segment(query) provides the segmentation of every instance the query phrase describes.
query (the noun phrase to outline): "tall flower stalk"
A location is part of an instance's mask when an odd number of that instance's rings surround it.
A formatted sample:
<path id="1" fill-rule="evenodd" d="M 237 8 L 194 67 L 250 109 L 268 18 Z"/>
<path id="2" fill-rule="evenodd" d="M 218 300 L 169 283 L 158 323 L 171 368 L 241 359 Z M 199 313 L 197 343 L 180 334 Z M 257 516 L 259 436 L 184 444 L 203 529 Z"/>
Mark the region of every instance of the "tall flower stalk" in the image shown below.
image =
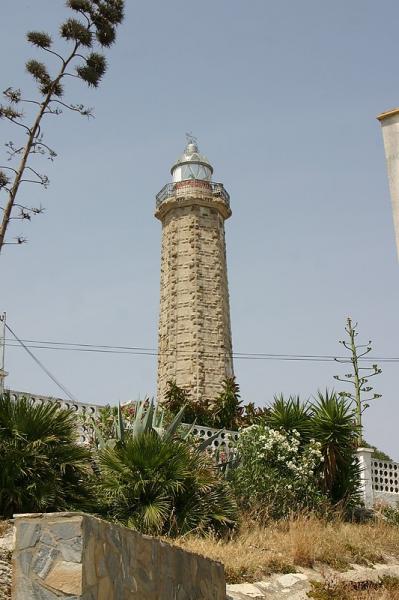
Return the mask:
<path id="1" fill-rule="evenodd" d="M 67 0 L 66 5 L 80 18 L 70 18 L 60 25 L 59 36 L 70 45 L 70 50 L 64 55 L 54 48 L 53 36 L 41 31 L 31 31 L 27 33 L 27 40 L 35 47 L 56 58 L 58 63 L 58 69 L 51 75 L 46 64 L 33 58 L 26 63 L 26 69 L 33 77 L 38 85 L 39 99 L 25 98 L 20 89 L 7 88 L 3 93 L 6 103 L 0 105 L 0 117 L 7 120 L 25 132 L 27 136 L 26 142 L 22 144 L 11 141 L 6 144 L 9 165 L 0 165 L 0 191 L 6 194 L 5 204 L 0 206 L 2 217 L 0 227 L 0 254 L 5 244 L 14 243 L 20 244 L 26 241 L 21 235 L 14 241 L 7 241 L 6 236 L 11 219 L 28 220 L 44 210 L 40 207 L 34 207 L 16 202 L 22 183 L 32 183 L 47 187 L 49 183 L 47 175 L 41 173 L 31 164 L 33 155 L 38 154 L 53 160 L 58 154 L 44 141 L 43 120 L 46 115 L 60 115 L 66 109 L 88 117 L 92 115 L 92 109 L 79 104 L 70 103 L 63 100 L 66 77 L 73 77 L 81 80 L 91 87 L 97 87 L 106 72 L 107 64 L 105 56 L 96 51 L 96 46 L 108 49 L 116 40 L 116 28 L 124 19 L 124 0 Z M 22 107 L 28 105 L 38 108 L 31 125 L 26 125 L 24 112 Z M 19 164 L 11 167 L 12 161 L 19 158 Z"/>

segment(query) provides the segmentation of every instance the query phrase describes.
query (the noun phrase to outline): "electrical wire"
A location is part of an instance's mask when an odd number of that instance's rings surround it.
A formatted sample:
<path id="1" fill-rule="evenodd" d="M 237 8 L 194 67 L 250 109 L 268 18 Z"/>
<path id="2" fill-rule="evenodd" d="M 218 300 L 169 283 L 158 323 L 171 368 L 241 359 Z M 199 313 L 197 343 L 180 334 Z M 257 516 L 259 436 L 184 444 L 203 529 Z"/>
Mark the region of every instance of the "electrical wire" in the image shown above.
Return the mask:
<path id="1" fill-rule="evenodd" d="M 44 365 L 30 350 L 28 346 L 19 338 L 9 326 L 5 323 L 6 329 L 10 332 L 20 345 L 30 356 L 34 361 L 47 375 L 73 402 L 77 402 L 76 398 L 73 395 L 64 385 L 59 382 L 56 378 Z"/>
<path id="2" fill-rule="evenodd" d="M 179 356 L 191 356 L 191 353 L 181 350 L 176 350 L 160 353 L 156 349 L 136 346 L 99 345 L 65 342 L 59 342 L 44 340 L 19 340 L 22 345 L 26 348 L 82 352 L 87 352 L 113 354 L 121 354 L 149 356 L 169 355 L 179 354 Z M 263 360 L 317 362 L 335 362 L 339 361 L 350 362 L 350 357 L 328 355 L 302 354 L 243 353 L 237 352 L 231 354 L 223 353 L 236 359 L 251 360 Z M 399 362 L 399 357 L 369 356 L 365 356 L 358 360 L 369 362 L 375 362 L 394 363 Z M 202 356 L 208 358 L 222 355 L 218 352 L 202 354 Z M 6 339 L 6 346 L 11 347 L 16 347 L 12 340 Z"/>
<path id="3" fill-rule="evenodd" d="M 62 390 L 71 401 L 78 402 L 74 396 L 45 366 L 33 353 L 30 349 L 38 349 L 79 352 L 114 354 L 119 355 L 124 354 L 138 356 L 177 355 L 191 357 L 191 353 L 181 350 L 159 353 L 156 349 L 136 346 L 123 346 L 101 345 L 53 341 L 45 340 L 20 339 L 6 323 L 5 328 L 11 333 L 14 339 L 7 337 L 4 344 L 8 347 L 22 347 L 51 380 Z M 223 354 L 239 360 L 263 360 L 309 362 L 333 362 L 350 363 L 350 358 L 332 355 L 300 354 L 245 353 L 235 352 Z M 376 357 L 364 356 L 360 360 L 368 362 L 375 361 L 386 363 L 399 363 L 399 357 Z M 204 358 L 220 357 L 223 353 L 215 352 L 200 355 Z"/>

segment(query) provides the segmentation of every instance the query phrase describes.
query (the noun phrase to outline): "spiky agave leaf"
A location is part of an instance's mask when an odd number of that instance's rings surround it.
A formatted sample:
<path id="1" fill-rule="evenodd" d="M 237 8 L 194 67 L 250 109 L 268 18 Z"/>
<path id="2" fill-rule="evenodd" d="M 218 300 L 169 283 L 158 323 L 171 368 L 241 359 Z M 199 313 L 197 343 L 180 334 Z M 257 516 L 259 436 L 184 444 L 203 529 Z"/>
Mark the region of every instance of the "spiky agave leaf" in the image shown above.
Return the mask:
<path id="1" fill-rule="evenodd" d="M 161 431 L 163 427 L 164 416 L 164 412 L 162 408 L 160 408 L 159 404 L 156 404 L 154 412 L 153 423 L 153 429 Z"/>
<path id="2" fill-rule="evenodd" d="M 165 439 L 172 438 L 176 433 L 178 429 L 182 422 L 183 417 L 186 406 L 184 405 L 175 416 L 174 418 L 166 430 L 165 429 L 164 435 Z"/>
<path id="3" fill-rule="evenodd" d="M 144 400 L 139 402 L 136 412 L 133 424 L 132 429 L 131 429 L 133 437 L 144 431 L 143 424 L 142 426 L 142 421 L 145 409 L 146 401 L 147 400 Z"/>
<path id="4" fill-rule="evenodd" d="M 52 44 L 52 39 L 50 35 L 45 32 L 31 31 L 26 34 L 26 36 L 28 41 L 37 47 L 45 49 L 50 48 Z"/>
<path id="5" fill-rule="evenodd" d="M 120 403 L 118 403 L 117 413 L 116 420 L 116 434 L 117 440 L 123 443 L 124 439 L 124 434 L 125 432 L 124 425 L 121 408 Z"/>
<path id="6" fill-rule="evenodd" d="M 72 40 L 86 47 L 91 47 L 93 41 L 91 32 L 86 26 L 76 19 L 70 18 L 60 26 L 60 33 L 62 37 L 68 41 Z"/>
<path id="7" fill-rule="evenodd" d="M 153 428 L 153 421 L 155 409 L 154 401 L 152 398 L 144 415 L 142 422 L 143 431 L 144 433 L 151 432 Z"/>
<path id="8" fill-rule="evenodd" d="M 189 425 L 189 426 L 186 431 L 181 435 L 182 439 L 187 440 L 192 434 L 196 424 L 197 420 L 198 419 L 194 419 L 193 423 Z"/>
<path id="9" fill-rule="evenodd" d="M 219 437 L 223 430 L 221 429 L 211 436 L 200 441 L 197 445 L 197 451 L 202 452 L 212 444 L 214 440 L 215 440 Z"/>

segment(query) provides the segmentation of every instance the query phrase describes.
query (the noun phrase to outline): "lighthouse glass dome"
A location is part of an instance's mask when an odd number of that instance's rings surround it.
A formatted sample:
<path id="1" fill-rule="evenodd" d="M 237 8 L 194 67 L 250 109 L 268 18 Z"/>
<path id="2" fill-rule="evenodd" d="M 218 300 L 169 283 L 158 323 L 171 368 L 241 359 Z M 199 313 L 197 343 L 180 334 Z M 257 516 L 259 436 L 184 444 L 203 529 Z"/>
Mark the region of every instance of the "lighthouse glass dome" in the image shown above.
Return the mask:
<path id="1" fill-rule="evenodd" d="M 173 177 L 173 182 L 177 182 L 196 179 L 195 180 L 211 181 L 213 169 L 207 158 L 199 153 L 197 144 L 193 142 L 189 142 L 187 145 L 183 155 L 178 160 L 171 169 L 171 173 Z"/>

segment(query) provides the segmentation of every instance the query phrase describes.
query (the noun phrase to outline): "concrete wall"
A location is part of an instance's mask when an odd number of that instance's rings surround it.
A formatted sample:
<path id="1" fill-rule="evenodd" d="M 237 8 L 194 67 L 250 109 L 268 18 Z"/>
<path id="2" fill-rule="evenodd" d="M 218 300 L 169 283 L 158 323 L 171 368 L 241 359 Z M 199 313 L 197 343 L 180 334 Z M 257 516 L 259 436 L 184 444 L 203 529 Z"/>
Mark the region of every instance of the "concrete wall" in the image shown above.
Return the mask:
<path id="1" fill-rule="evenodd" d="M 13 600 L 226 600 L 224 570 L 221 564 L 172 546 L 162 541 L 84 514 L 76 513 L 49 513 L 49 514 L 16 515 L 16 541 L 14 555 L 13 584 Z"/>
<path id="2" fill-rule="evenodd" d="M 34 405 L 41 405 L 42 403 L 51 402 L 56 403 L 61 408 L 74 411 L 79 418 L 88 417 L 95 417 L 103 406 L 79 402 L 74 402 L 60 398 L 40 395 L 27 392 L 8 389 L 8 391 L 13 399 L 17 400 L 21 398 L 26 398 L 31 401 Z M 88 432 L 86 427 L 82 424 L 77 428 L 78 437 L 78 441 L 83 444 L 88 442 Z"/>
<path id="3" fill-rule="evenodd" d="M 359 448 L 357 452 L 360 466 L 362 471 L 361 474 L 361 490 L 363 502 L 367 508 L 371 508 L 376 504 L 380 503 L 389 505 L 396 508 L 399 508 L 399 463 L 391 461 L 380 460 L 372 457 L 372 451 L 368 448 Z"/>

